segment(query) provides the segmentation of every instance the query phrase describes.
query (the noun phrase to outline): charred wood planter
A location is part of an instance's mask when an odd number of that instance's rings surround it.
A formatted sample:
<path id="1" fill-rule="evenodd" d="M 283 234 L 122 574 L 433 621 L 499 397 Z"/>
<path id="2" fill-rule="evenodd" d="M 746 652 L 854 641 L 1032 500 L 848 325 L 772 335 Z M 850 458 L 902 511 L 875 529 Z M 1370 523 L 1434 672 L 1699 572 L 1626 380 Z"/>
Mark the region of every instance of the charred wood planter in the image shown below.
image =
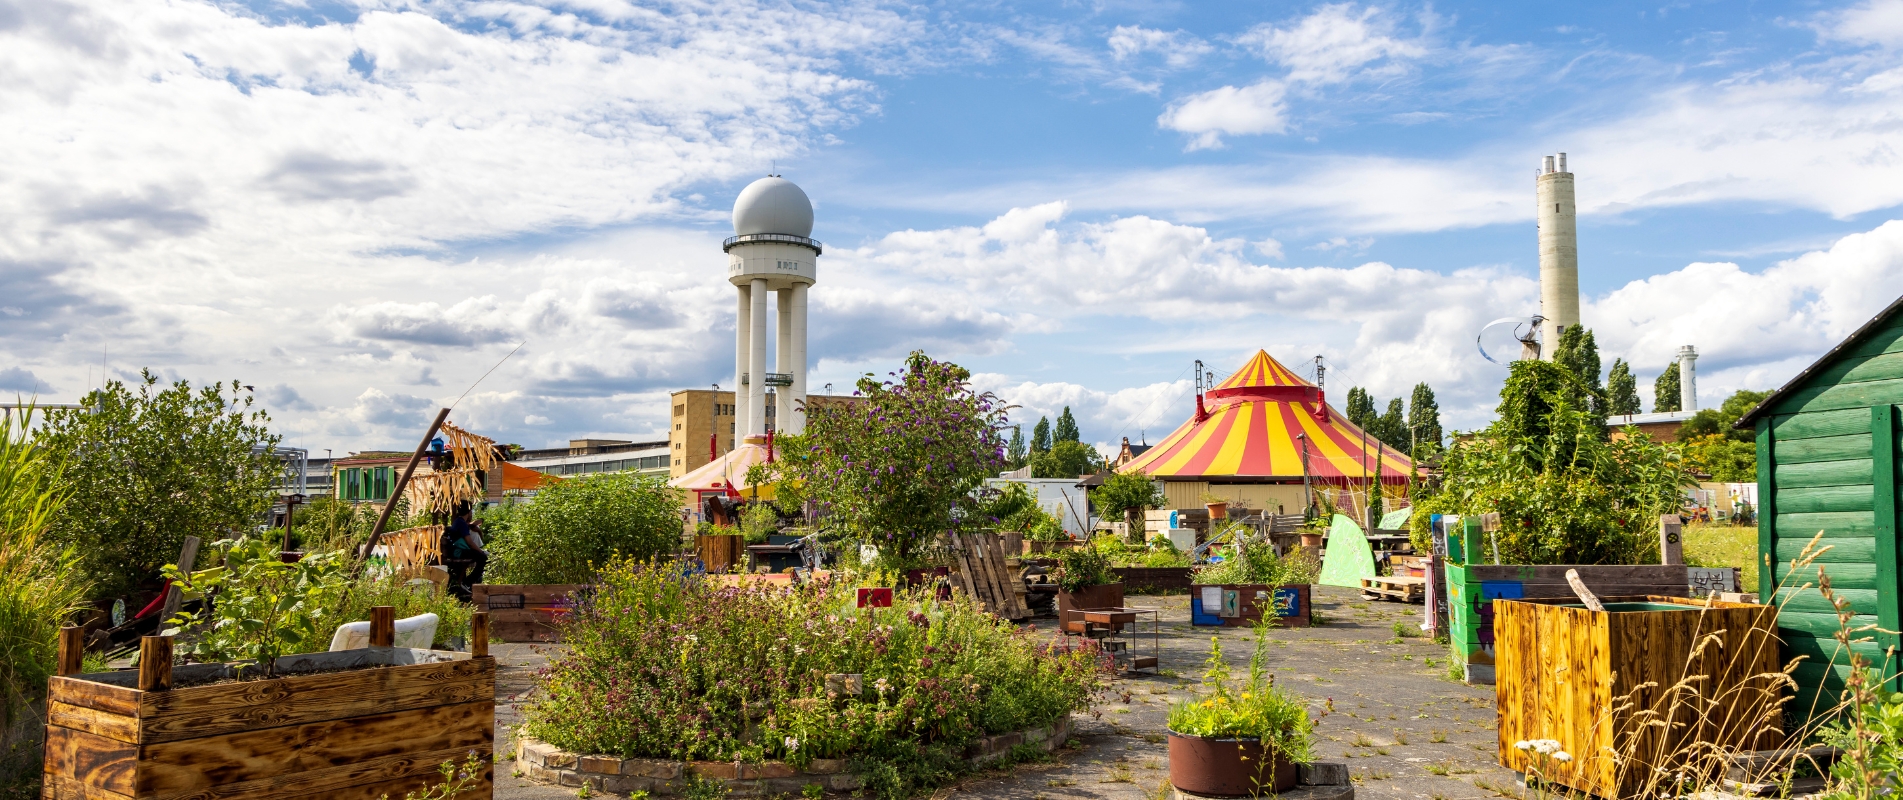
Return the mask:
<path id="1" fill-rule="evenodd" d="M 547 584 L 513 585 L 479 584 L 472 588 L 471 601 L 478 611 L 489 613 L 491 634 L 505 642 L 561 642 L 560 625 L 563 619 L 576 605 L 578 596 L 585 596 L 594 588 L 587 584 Z"/>
<path id="2" fill-rule="evenodd" d="M 475 638 L 475 654 L 374 646 L 357 650 L 287 656 L 277 660 L 275 679 L 238 680 L 233 665 L 211 664 L 170 668 L 170 639 L 148 636 L 142 670 L 57 676 L 49 682 L 44 798 L 51 800 L 197 800 L 201 798 L 301 800 L 397 797 L 441 782 L 438 766 L 476 753 L 483 764 L 492 765 L 495 662 L 486 655 L 485 637 Z M 490 797 L 494 771 L 486 765 L 477 787 L 465 797 Z M 389 641 L 390 632 L 372 630 L 373 641 Z M 486 619 L 474 626 L 481 635 Z"/>
<path id="3" fill-rule="evenodd" d="M 1085 587 L 1075 592 L 1058 591 L 1057 598 L 1060 627 L 1069 623 L 1083 623 L 1083 610 L 1120 608 L 1123 604 L 1124 596 L 1124 585 L 1119 583 Z"/>

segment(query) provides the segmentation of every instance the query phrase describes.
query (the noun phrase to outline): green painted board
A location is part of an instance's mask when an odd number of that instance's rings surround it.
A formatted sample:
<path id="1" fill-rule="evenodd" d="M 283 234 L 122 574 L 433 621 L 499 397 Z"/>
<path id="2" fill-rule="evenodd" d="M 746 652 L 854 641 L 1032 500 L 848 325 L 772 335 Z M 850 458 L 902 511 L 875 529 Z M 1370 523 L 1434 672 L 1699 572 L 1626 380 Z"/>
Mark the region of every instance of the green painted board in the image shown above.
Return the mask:
<path id="1" fill-rule="evenodd" d="M 1326 553 L 1322 569 L 1317 582 L 1321 584 L 1360 589 L 1362 579 L 1370 579 L 1376 576 L 1372 549 L 1362 529 L 1347 516 L 1338 514 L 1333 517 L 1326 542 Z"/>

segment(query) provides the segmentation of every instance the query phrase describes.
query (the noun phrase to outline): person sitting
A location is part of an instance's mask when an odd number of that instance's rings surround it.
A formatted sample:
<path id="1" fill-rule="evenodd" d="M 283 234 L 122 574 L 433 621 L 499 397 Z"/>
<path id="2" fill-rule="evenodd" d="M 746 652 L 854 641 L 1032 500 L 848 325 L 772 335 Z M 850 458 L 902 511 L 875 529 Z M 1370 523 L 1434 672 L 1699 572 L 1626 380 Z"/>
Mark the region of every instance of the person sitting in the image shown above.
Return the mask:
<path id="1" fill-rule="evenodd" d="M 482 583 L 489 555 L 485 549 L 478 525 L 472 523 L 471 513 L 467 508 L 457 509 L 445 530 L 442 551 L 443 560 L 450 573 L 451 591 L 466 601 L 470 598 L 472 585 Z"/>

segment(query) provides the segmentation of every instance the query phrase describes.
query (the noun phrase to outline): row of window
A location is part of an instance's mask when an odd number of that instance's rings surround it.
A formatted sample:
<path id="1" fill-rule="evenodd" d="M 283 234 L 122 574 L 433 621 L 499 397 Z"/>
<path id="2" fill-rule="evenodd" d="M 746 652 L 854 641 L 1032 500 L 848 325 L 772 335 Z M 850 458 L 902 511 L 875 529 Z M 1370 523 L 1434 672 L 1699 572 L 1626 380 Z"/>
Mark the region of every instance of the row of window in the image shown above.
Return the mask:
<path id="1" fill-rule="evenodd" d="M 611 461 L 552 465 L 534 468 L 546 474 L 561 476 L 637 470 L 664 469 L 669 467 L 669 455 L 660 455 Z"/>
<path id="2" fill-rule="evenodd" d="M 336 497 L 346 501 L 384 501 L 389 499 L 395 480 L 394 467 L 371 467 L 345 468 L 336 470 Z"/>

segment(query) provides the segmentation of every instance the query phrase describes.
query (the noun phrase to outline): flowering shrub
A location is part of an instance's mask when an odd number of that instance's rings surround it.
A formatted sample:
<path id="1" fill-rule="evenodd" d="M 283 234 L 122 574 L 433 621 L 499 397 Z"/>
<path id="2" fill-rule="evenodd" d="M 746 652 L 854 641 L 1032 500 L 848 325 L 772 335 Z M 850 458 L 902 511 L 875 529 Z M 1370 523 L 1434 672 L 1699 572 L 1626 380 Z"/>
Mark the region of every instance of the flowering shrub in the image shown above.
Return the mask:
<path id="1" fill-rule="evenodd" d="M 620 756 L 722 761 L 782 760 L 802 766 L 816 758 L 854 758 L 881 796 L 901 796 L 955 768 L 963 745 L 976 737 L 1049 723 L 1086 704 L 1100 685 L 1095 652 L 1048 648 L 1029 633 L 981 612 L 964 599 L 945 603 L 906 593 L 890 608 L 854 608 L 848 587 L 725 587 L 622 560 L 603 570 L 596 595 L 569 616 L 563 633 L 570 649 L 543 672 L 543 698 L 527 709 L 526 733 L 564 749 Z M 826 678 L 843 673 L 863 676 L 854 682 Z"/>
<path id="2" fill-rule="evenodd" d="M 867 399 L 862 403 L 817 406 L 810 410 L 806 433 L 781 438 L 781 456 L 770 471 L 788 497 L 815 501 L 829 532 L 877 546 L 884 566 L 901 569 L 925 566 L 920 553 L 943 533 L 991 526 L 974 492 L 1004 464 L 1004 404 L 990 393 L 971 390 L 968 371 L 956 365 L 932 360 L 916 350 L 908 357 L 905 369 L 882 383 L 869 375 L 858 382 L 855 394 Z"/>
<path id="3" fill-rule="evenodd" d="M 1255 649 L 1250 662 L 1248 679 L 1240 686 L 1233 686 L 1221 650 L 1219 637 L 1212 637 L 1212 647 L 1203 683 L 1210 693 L 1205 699 L 1189 698 L 1172 706 L 1168 719 L 1168 730 L 1182 736 L 1251 739 L 1260 740 L 1267 751 L 1296 763 L 1307 763 L 1314 759 L 1314 723 L 1300 699 L 1276 685 L 1264 666 L 1268 637 L 1266 624 L 1258 623 L 1254 629 Z"/>

